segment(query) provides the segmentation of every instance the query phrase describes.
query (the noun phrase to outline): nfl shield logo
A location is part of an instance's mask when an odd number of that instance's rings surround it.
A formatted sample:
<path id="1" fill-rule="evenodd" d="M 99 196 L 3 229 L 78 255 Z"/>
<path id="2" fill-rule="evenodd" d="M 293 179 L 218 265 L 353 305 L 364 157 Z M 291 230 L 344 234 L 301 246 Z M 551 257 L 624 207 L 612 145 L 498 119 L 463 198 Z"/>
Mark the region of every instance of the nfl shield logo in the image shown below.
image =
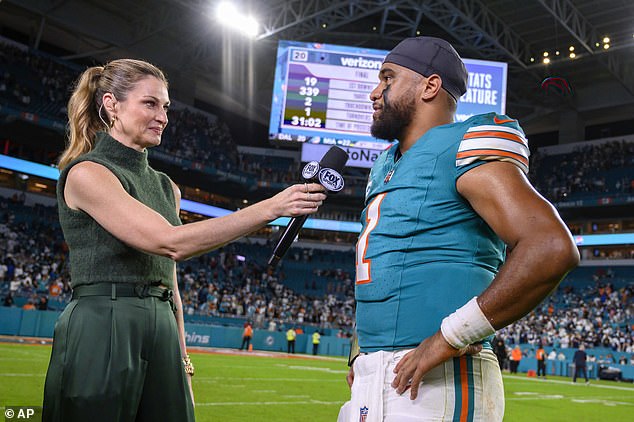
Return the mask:
<path id="1" fill-rule="evenodd" d="M 359 422 L 366 422 L 367 417 L 368 413 L 368 407 L 366 406 L 360 408 L 360 415 Z"/>

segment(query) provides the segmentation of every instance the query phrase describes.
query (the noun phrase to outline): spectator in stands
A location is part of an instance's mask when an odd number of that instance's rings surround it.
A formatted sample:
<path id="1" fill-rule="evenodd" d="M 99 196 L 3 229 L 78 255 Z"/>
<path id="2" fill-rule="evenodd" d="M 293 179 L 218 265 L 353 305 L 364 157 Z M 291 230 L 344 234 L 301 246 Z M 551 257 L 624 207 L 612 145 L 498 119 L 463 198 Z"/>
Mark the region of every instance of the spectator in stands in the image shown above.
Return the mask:
<path id="1" fill-rule="evenodd" d="M 29 298 L 27 302 L 22 307 L 23 310 L 35 310 L 36 308 L 34 301 L 32 298 Z"/>
<path id="2" fill-rule="evenodd" d="M 578 349 L 575 353 L 573 357 L 574 368 L 573 383 L 576 383 L 577 378 L 580 373 L 583 374 L 586 384 L 589 383 L 587 374 L 586 365 L 587 356 L 585 351 L 585 347 L 582 343 Z"/>
<path id="3" fill-rule="evenodd" d="M 11 292 L 9 292 L 5 297 L 3 301 L 3 306 L 8 307 L 9 307 L 13 306 L 14 302 L 13 296 Z"/>
<path id="4" fill-rule="evenodd" d="M 38 310 L 48 310 L 48 298 L 45 296 L 41 296 L 39 299 L 39 301 L 37 307 Z"/>
<path id="5" fill-rule="evenodd" d="M 56 281 L 51 281 L 49 285 L 49 295 L 53 296 L 54 297 L 59 296 L 63 291 L 63 283 L 59 280 L 54 280 Z"/>
<path id="6" fill-rule="evenodd" d="M 104 420 L 117 420 L 121 414 L 140 415 L 148 419 L 185 421 L 194 419 L 191 379 L 194 369 L 186 352 L 182 306 L 175 275 L 175 262 L 211 250 L 248 233 L 283 215 L 296 216 L 314 213 L 325 198 L 321 184 L 294 185 L 271 198 L 224 217 L 182 225 L 178 216 L 180 191 L 167 176 L 149 168 L 146 149 L 160 144 L 170 102 L 165 77 L 159 69 L 143 61 L 124 59 L 87 69 L 81 76 L 68 104 L 69 126 L 69 143 L 60 160 L 61 173 L 57 186 L 60 221 L 70 252 L 73 299 L 57 323 L 53 351 L 45 385 L 43 419 L 47 421 L 70 421 L 89 420 L 98 411 Z M 153 348 L 149 362 L 145 355 L 147 348 Z M 168 407 L 156 406 L 156 402 L 172 404 Z M 83 324 L 70 324 L 71 320 L 81 320 Z M 146 334 L 146 326 L 157 327 Z M 104 336 L 102 332 L 113 332 L 113 336 Z M 146 318 L 152 318 L 152 324 L 145 324 Z M 148 339 L 148 345 L 137 339 Z"/>

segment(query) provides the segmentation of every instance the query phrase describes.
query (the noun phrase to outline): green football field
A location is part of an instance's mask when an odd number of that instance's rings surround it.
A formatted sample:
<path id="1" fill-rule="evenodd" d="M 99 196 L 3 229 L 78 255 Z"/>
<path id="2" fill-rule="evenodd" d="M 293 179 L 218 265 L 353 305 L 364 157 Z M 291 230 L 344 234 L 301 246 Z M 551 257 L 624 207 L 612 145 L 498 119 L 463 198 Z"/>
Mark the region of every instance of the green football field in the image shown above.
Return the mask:
<path id="1" fill-rule="evenodd" d="M 196 365 L 194 384 L 197 421 L 254 421 L 336 421 L 339 407 L 348 398 L 349 392 L 345 382 L 346 366 L 343 359 L 311 359 L 298 355 L 292 358 L 239 354 L 195 353 L 191 356 Z M 551 377 L 547 380 L 537 380 L 523 376 L 505 375 L 506 403 L 506 421 L 533 422 L 573 421 L 577 422 L 604 421 L 610 422 L 634 420 L 634 388 L 633 384 L 593 381 L 589 386 L 582 383 L 572 385 L 569 379 Z M 0 344 L 0 407 L 13 406 L 40 406 L 46 369 L 51 348 L 47 345 Z"/>

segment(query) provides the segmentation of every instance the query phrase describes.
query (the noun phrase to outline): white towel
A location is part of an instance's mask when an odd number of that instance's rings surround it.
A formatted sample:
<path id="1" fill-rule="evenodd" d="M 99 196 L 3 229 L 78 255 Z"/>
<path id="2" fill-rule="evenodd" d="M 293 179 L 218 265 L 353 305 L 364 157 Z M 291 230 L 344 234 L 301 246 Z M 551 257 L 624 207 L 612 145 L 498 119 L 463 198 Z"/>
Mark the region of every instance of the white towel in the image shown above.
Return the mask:
<path id="1" fill-rule="evenodd" d="M 355 361 L 353 366 L 355 375 L 351 393 L 351 399 L 343 405 L 340 410 L 337 422 L 383 422 L 383 394 L 385 378 L 385 370 L 389 362 L 393 355 L 393 352 L 378 351 L 373 353 L 360 355 Z"/>

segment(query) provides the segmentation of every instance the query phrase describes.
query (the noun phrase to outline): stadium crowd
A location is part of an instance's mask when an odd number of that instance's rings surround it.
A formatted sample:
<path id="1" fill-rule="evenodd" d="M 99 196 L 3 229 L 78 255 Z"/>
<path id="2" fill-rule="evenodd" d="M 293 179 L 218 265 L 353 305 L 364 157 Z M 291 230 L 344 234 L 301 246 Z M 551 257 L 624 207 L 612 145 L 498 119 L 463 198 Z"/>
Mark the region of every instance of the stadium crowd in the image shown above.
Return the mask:
<path id="1" fill-rule="evenodd" d="M 220 170 L 229 171 L 236 167 L 238 160 L 238 153 L 227 126 L 217 119 L 212 119 L 206 115 L 186 108 L 172 109 L 169 114 L 170 121 L 163 135 L 159 151 L 175 156 L 201 162 Z"/>
<path id="2" fill-rule="evenodd" d="M 43 114 L 53 118 L 66 119 L 66 105 L 69 94 L 69 89 L 79 72 L 60 62 L 50 57 L 31 53 L 26 49 L 0 42 L 0 98 L 5 102 L 15 106 L 28 108 L 30 112 Z"/>
<path id="3" fill-rule="evenodd" d="M 588 347 L 603 347 L 619 352 L 634 353 L 634 284 L 633 280 L 621 279 L 618 289 L 613 283 L 614 271 L 597 271 L 592 282 L 578 282 L 582 287 L 577 287 L 575 283 L 562 283 L 557 292 L 553 294 L 529 315 L 501 330 L 498 335 L 506 339 L 508 344 L 525 344 L 549 346 L 556 348 L 577 348 L 582 344 Z"/>
<path id="4" fill-rule="evenodd" d="M 550 200 L 554 202 L 571 199 L 573 195 L 594 194 L 609 194 L 614 195 L 634 193 L 634 179 L 632 171 L 634 167 L 634 142 L 622 140 L 606 142 L 598 145 L 579 145 L 572 153 L 547 156 L 542 154 L 538 150 L 531 155 L 531 169 L 530 176 L 537 189 Z"/>
<path id="5" fill-rule="evenodd" d="M 328 288 L 318 288 L 315 283 L 307 285 L 307 293 L 301 293 L 289 287 L 285 282 L 286 277 L 283 271 L 274 272 L 257 262 L 231 251 L 235 248 L 231 245 L 216 253 L 201 257 L 193 262 L 179 265 L 179 282 L 182 286 L 182 293 L 185 313 L 189 315 L 228 316 L 242 317 L 254 322 L 254 328 L 264 328 L 277 327 L 281 330 L 284 325 L 309 324 L 325 328 L 339 328 L 347 330 L 351 329 L 354 316 L 354 301 L 350 291 L 345 294 L 333 285 L 342 286 L 333 275 Z M 353 284 L 348 280 L 348 288 Z"/>

